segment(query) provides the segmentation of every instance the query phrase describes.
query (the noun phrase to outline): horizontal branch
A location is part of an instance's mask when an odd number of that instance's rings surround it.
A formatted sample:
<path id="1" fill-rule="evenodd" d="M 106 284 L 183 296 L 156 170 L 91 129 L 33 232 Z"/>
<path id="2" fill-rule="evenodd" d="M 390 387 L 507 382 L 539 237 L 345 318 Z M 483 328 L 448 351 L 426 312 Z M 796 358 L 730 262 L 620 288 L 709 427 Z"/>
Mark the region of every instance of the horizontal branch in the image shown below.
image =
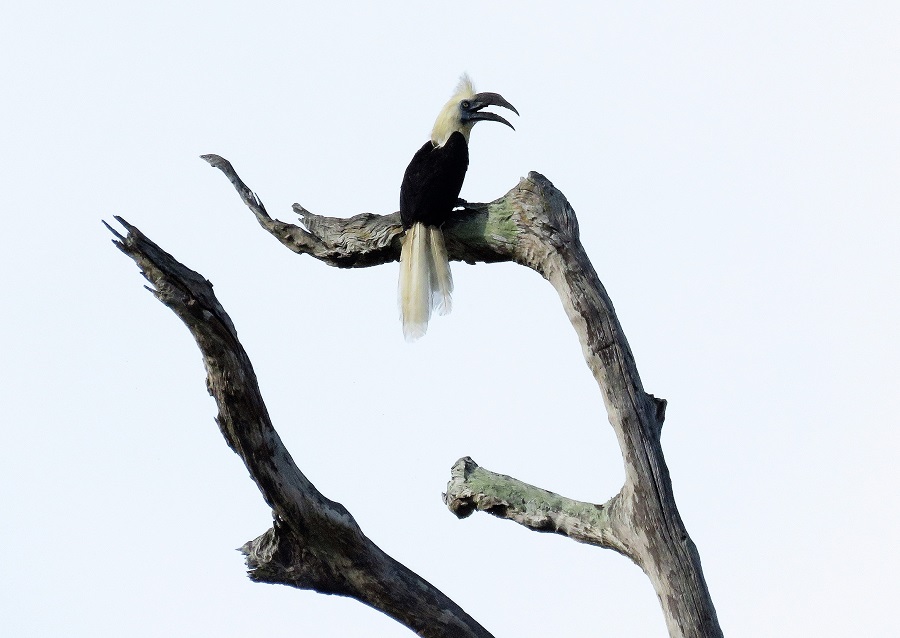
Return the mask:
<path id="1" fill-rule="evenodd" d="M 456 461 L 451 470 L 451 477 L 443 501 L 458 518 L 465 518 L 475 511 L 483 511 L 500 518 L 516 522 L 534 531 L 561 534 L 579 542 L 614 550 L 627 555 L 626 548 L 616 539 L 609 515 L 617 506 L 617 496 L 602 505 L 573 500 L 523 482 L 505 475 L 495 473 L 480 467 L 469 456 Z"/>
<path id="2" fill-rule="evenodd" d="M 490 637 L 489 633 L 439 590 L 382 551 L 365 536 L 347 509 L 322 495 L 297 467 L 271 423 L 249 358 L 240 343 L 234 326 L 204 277 L 185 267 L 122 218 L 115 217 L 128 232 L 125 237 L 107 225 L 116 237 L 115 245 L 135 261 L 153 286 L 152 293 L 187 325 L 200 348 L 208 375 L 207 385 L 218 406 L 217 422 L 228 445 L 240 456 L 273 512 L 274 528 L 243 547 L 253 580 L 282 584 L 351 597 L 380 610 L 426 638 Z"/>
<path id="3" fill-rule="evenodd" d="M 346 218 L 320 216 L 312 213 L 299 204 L 292 205 L 302 226 L 293 225 L 271 218 L 261 200 L 239 177 L 230 162 L 218 155 L 209 154 L 200 156 L 212 166 L 222 171 L 234 186 L 243 201 L 252 211 L 260 225 L 288 248 L 297 254 L 307 254 L 330 265 L 343 268 L 367 267 L 398 261 L 400 256 L 400 245 L 404 232 L 399 213 L 384 215 L 365 213 Z M 489 204 L 469 204 L 457 210 L 443 228 L 450 259 L 469 263 L 507 261 L 514 259 L 512 249 L 516 240 L 517 226 L 510 218 L 510 197 L 507 196 Z"/>

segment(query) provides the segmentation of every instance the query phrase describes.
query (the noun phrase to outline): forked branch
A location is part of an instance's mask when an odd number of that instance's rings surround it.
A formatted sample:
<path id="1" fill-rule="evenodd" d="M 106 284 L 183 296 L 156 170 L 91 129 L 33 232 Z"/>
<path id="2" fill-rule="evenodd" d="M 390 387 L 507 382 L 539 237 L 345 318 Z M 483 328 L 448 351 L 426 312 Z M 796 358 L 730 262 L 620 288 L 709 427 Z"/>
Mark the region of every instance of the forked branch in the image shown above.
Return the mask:
<path id="1" fill-rule="evenodd" d="M 532 172 L 503 197 L 488 204 L 469 204 L 442 227 L 451 259 L 469 262 L 514 261 L 537 271 L 556 288 L 565 310 L 580 339 L 585 359 L 602 391 L 610 423 L 617 434 L 625 466 L 625 485 L 604 507 L 599 544 L 620 551 L 636 562 L 650 578 L 661 603 L 671 637 L 714 638 L 723 635 L 703 576 L 699 555 L 678 513 L 660 441 L 666 402 L 644 391 L 630 347 L 607 294 L 581 244 L 576 216 L 565 197 L 542 175 Z M 305 253 L 332 265 L 344 267 L 368 266 L 398 260 L 402 229 L 397 215 L 360 215 L 347 219 L 320 217 L 295 204 L 302 227 L 270 220 L 258 198 L 242 183 L 227 160 L 210 154 L 203 158 L 226 173 L 264 228 L 297 253 Z M 447 502 L 478 508 L 478 502 L 495 504 L 479 508 L 543 531 L 549 525 L 560 531 L 576 529 L 570 522 L 562 524 L 559 496 L 542 491 L 506 500 L 508 485 L 488 482 L 476 490 L 471 485 L 475 472 L 464 477 L 455 474 L 447 495 L 469 494 L 462 502 L 450 495 Z M 584 526 L 589 527 L 597 512 L 584 507 Z M 542 512 L 542 522 L 535 523 L 534 512 Z"/>

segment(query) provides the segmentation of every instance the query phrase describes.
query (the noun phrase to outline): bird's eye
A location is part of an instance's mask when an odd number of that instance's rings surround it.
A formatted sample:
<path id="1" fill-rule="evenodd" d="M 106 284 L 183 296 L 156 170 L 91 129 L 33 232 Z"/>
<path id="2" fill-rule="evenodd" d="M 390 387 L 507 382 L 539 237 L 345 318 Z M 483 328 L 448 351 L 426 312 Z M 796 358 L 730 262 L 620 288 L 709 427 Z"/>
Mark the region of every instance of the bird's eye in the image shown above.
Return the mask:
<path id="1" fill-rule="evenodd" d="M 463 100 L 460 104 L 461 108 L 465 109 L 469 109 L 470 107 L 471 106 L 469 101 L 467 100 Z"/>

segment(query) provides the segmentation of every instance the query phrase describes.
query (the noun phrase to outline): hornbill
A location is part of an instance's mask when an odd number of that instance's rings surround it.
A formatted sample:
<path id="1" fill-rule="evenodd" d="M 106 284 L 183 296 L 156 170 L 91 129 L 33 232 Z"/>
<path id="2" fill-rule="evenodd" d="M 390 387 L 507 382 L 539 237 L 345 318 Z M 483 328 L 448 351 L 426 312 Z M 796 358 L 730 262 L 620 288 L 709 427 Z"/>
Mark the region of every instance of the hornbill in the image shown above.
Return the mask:
<path id="1" fill-rule="evenodd" d="M 491 105 L 504 107 L 518 114 L 517 110 L 498 93 L 476 93 L 469 76 L 463 75 L 455 92 L 440 112 L 434 125 L 430 139 L 415 154 L 405 172 L 400 191 L 400 210 L 402 223 L 406 233 L 402 241 L 399 287 L 399 302 L 404 336 L 408 342 L 424 336 L 433 309 L 443 315 L 451 311 L 452 277 L 441 227 L 457 204 L 468 165 L 468 138 L 475 123 L 482 120 L 499 122 L 514 128 L 508 121 L 499 115 L 481 110 Z"/>

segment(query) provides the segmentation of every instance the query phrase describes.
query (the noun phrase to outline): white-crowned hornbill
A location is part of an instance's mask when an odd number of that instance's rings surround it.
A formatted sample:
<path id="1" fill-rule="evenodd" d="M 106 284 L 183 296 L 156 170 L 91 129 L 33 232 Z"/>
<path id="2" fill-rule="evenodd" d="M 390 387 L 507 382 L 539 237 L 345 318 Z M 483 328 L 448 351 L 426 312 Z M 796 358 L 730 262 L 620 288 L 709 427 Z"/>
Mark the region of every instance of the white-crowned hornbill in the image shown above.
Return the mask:
<path id="1" fill-rule="evenodd" d="M 476 93 L 470 79 L 464 74 L 454 94 L 441 111 L 435 123 L 430 140 L 414 155 L 404 175 L 400 196 L 401 219 L 406 232 L 402 243 L 399 285 L 399 302 L 404 335 L 409 342 L 425 334 L 432 311 L 447 315 L 451 308 L 452 279 L 441 227 L 457 204 L 468 165 L 468 138 L 475 123 L 482 120 L 500 122 L 514 128 L 501 115 L 481 110 L 490 105 L 502 106 L 519 114 L 510 103 L 497 93 Z"/>

